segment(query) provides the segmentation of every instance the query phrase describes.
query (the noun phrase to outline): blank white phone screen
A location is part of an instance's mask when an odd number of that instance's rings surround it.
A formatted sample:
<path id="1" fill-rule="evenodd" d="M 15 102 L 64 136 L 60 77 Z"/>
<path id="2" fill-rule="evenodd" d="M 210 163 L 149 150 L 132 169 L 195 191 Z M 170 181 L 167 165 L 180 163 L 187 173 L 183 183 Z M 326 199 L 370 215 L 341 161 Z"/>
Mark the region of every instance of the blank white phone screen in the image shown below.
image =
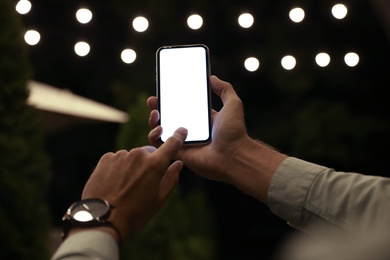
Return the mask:
<path id="1" fill-rule="evenodd" d="M 205 48 L 200 46 L 194 47 L 172 48 L 161 49 L 159 53 L 159 95 L 160 123 L 163 129 L 161 139 L 164 143 L 174 132 L 178 127 L 185 127 L 188 131 L 186 142 L 204 142 L 209 140 L 210 136 L 210 118 L 208 79 L 208 68 L 207 53 Z"/>

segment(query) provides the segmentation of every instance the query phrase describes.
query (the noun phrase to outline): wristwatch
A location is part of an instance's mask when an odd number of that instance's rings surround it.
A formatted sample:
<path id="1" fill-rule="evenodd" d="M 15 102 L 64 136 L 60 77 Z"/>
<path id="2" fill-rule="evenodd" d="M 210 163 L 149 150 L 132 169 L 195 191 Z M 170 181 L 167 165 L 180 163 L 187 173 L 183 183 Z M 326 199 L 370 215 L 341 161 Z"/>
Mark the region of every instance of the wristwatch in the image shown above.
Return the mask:
<path id="1" fill-rule="evenodd" d="M 115 216 L 114 207 L 104 200 L 96 198 L 90 198 L 73 203 L 68 209 L 62 219 L 63 225 L 63 232 L 61 236 L 63 240 L 67 237 L 69 233 L 71 228 L 76 227 L 89 227 L 108 226 L 113 228 L 118 234 L 120 240 L 122 240 L 122 233 L 126 231 L 124 230 L 120 232 L 119 228 L 126 228 L 126 223 L 121 224 L 119 223 L 111 223 L 114 222 L 119 222 L 111 217 Z"/>

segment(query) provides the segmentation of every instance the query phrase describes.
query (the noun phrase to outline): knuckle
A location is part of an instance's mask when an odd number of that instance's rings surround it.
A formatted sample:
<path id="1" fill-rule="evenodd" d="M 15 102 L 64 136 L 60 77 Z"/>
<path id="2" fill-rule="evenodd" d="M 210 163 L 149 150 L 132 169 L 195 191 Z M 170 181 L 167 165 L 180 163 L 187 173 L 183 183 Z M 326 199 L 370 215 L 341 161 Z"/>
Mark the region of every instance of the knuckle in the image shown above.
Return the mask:
<path id="1" fill-rule="evenodd" d="M 241 99 L 240 99 L 237 95 L 236 100 L 237 105 L 242 106 L 243 106 L 243 103 Z"/>
<path id="2" fill-rule="evenodd" d="M 128 154 L 130 156 L 128 157 L 133 157 L 137 158 L 142 157 L 144 153 L 143 153 L 142 149 L 138 148 L 133 148 L 135 149 L 131 149 Z"/>
<path id="3" fill-rule="evenodd" d="M 126 154 L 127 152 L 127 150 L 122 149 L 120 150 L 119 150 L 115 153 L 118 154 Z"/>
<path id="4" fill-rule="evenodd" d="M 116 152 L 115 155 L 114 155 L 117 160 L 121 160 L 123 158 L 127 156 L 128 152 L 127 150 L 120 150 Z"/>
<path id="5" fill-rule="evenodd" d="M 113 157 L 114 157 L 115 154 L 113 152 L 109 152 L 107 153 L 106 153 L 102 156 L 101 157 L 100 161 L 104 161 L 109 160 Z"/>
<path id="6" fill-rule="evenodd" d="M 175 134 L 175 135 L 172 136 L 168 138 L 169 143 L 172 148 L 177 150 L 180 149 L 181 145 L 182 145 L 182 141 L 180 137 Z"/>

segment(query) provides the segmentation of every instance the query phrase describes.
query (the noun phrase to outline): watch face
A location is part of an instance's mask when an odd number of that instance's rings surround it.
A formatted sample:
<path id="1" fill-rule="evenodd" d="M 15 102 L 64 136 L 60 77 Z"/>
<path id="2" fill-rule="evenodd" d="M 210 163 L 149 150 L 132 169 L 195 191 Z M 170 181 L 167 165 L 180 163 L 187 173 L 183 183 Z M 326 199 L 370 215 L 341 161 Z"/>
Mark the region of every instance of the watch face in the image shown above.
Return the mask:
<path id="1" fill-rule="evenodd" d="M 110 208 L 109 204 L 105 201 L 98 199 L 86 199 L 88 200 L 83 200 L 78 202 L 71 207 L 71 209 L 70 214 L 73 219 L 79 222 L 86 222 L 107 218 L 110 210 Z"/>

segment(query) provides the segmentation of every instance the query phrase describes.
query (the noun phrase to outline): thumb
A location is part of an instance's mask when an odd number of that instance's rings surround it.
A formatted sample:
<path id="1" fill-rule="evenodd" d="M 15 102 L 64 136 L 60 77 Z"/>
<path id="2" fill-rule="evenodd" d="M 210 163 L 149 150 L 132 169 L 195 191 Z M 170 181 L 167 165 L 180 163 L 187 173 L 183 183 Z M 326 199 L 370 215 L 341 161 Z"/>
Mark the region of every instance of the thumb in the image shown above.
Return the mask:
<path id="1" fill-rule="evenodd" d="M 232 85 L 229 83 L 225 81 L 220 80 L 219 78 L 215 76 L 211 76 L 210 79 L 211 87 L 214 92 L 220 97 L 224 105 L 230 100 L 233 99 L 238 98 L 238 97 Z"/>

